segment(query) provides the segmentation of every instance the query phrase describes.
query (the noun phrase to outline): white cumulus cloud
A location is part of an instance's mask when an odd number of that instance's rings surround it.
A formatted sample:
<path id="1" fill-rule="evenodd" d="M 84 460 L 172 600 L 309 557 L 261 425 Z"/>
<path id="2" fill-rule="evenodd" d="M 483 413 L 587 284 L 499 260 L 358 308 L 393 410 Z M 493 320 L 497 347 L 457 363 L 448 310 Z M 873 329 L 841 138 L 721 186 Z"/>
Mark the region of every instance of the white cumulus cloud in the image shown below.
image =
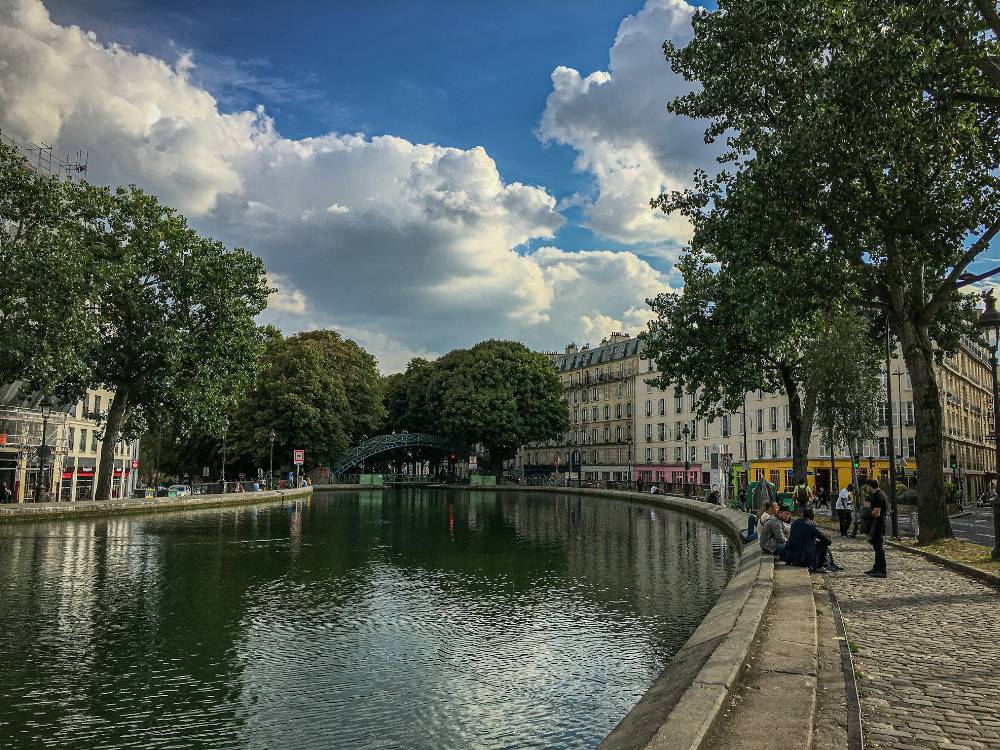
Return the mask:
<path id="1" fill-rule="evenodd" d="M 107 184 L 136 183 L 187 214 L 197 228 L 232 245 L 244 246 L 264 257 L 275 292 L 265 317 L 288 331 L 337 326 L 381 357 L 386 369 L 399 369 L 407 356 L 439 353 L 489 337 L 517 338 L 542 349 L 576 337 L 581 329 L 611 325 L 638 328 L 645 324 L 644 298 L 665 287 L 661 274 L 632 253 L 562 251 L 549 246 L 526 254 L 525 242 L 552 239 L 564 220 L 552 195 L 542 187 L 504 181 L 495 162 L 483 148 L 462 149 L 410 142 L 396 136 L 329 133 L 302 139 L 286 139 L 264 109 L 222 113 L 214 96 L 190 76 L 198 57 L 185 54 L 171 62 L 127 49 L 78 27 L 55 25 L 40 0 L 0 0 L 0 127 L 23 138 L 54 144 L 58 152 L 89 148 L 91 181 Z M 545 115 L 548 136 L 588 150 L 586 169 L 604 169 L 610 162 L 594 155 L 608 143 L 596 134 L 590 143 L 570 129 L 552 97 Z M 615 64 L 604 82 L 574 83 L 572 72 L 558 73 L 567 81 L 553 94 L 585 104 L 587 86 L 616 89 L 620 66 Z M 642 220 L 622 209 L 622 234 L 642 233 Z M 606 218 L 610 195 L 588 207 L 595 226 Z M 654 188 L 635 188 L 647 201 Z"/>
<path id="2" fill-rule="evenodd" d="M 573 202 L 583 204 L 588 227 L 601 235 L 625 243 L 657 243 L 652 251 L 671 256 L 690 236 L 690 225 L 681 217 L 665 215 L 650 208 L 649 198 L 688 184 L 695 167 L 711 167 L 717 147 L 704 145 L 704 124 L 666 114 L 667 101 L 691 90 L 691 84 L 671 72 L 662 52 L 662 44 L 667 38 L 682 46 L 692 38 L 691 19 L 695 8 L 682 0 L 648 0 L 643 9 L 622 21 L 610 52 L 609 69 L 585 74 L 561 65 L 552 72 L 552 88 L 538 129 L 543 141 L 568 145 L 577 151 L 576 168 L 593 176 L 595 196 L 574 198 Z"/>

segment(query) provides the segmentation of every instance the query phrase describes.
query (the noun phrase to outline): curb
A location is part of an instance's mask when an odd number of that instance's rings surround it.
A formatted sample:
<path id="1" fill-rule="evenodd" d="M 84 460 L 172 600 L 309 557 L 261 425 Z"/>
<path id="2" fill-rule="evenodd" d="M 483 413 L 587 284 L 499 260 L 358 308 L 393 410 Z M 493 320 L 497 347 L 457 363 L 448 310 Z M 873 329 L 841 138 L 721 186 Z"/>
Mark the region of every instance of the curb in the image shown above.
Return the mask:
<path id="1" fill-rule="evenodd" d="M 974 578 L 996 588 L 1000 588 L 1000 575 L 994 574 L 931 552 L 901 544 L 885 539 L 885 545 L 913 554 L 919 555 L 933 562 L 951 569 L 968 577 Z"/>
<path id="2" fill-rule="evenodd" d="M 308 496 L 314 491 L 312 487 L 299 488 L 252 493 L 228 493 L 224 495 L 191 496 L 183 498 L 159 498 L 151 500 L 88 501 L 68 503 L 15 504 L 0 506 L 0 522 L 33 522 L 115 515 L 126 515 L 189 510 L 194 510 L 284 502 L 286 500 Z"/>

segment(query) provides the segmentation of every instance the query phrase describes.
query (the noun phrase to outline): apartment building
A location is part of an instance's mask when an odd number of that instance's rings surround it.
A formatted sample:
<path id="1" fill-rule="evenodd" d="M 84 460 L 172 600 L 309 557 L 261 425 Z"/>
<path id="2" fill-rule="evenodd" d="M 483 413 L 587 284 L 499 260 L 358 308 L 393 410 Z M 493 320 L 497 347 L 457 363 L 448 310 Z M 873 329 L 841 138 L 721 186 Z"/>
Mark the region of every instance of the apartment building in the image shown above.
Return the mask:
<path id="1" fill-rule="evenodd" d="M 783 490 L 791 484 L 792 468 L 791 422 L 787 396 L 760 391 L 747 393 L 742 408 L 707 420 L 695 412 L 696 395 L 655 387 L 656 364 L 642 356 L 642 336 L 632 339 L 622 334 L 613 334 L 596 348 L 568 346 L 564 353 L 550 357 L 561 376 L 572 428 L 563 440 L 523 448 L 517 463 L 522 473 L 554 473 L 557 460 L 562 474 L 570 470 L 569 458 L 578 447 L 584 457 L 583 480 L 683 483 L 686 457 L 689 484 L 709 485 L 712 469 L 730 470 L 735 485 L 746 460 L 752 480 L 766 478 Z M 990 353 L 970 340 L 963 340 L 959 351 L 938 365 L 938 379 L 944 411 L 944 473 L 959 486 L 967 499 L 977 496 L 987 489 L 994 463 Z M 911 382 L 899 352 L 890 363 L 893 403 L 884 403 L 885 370 L 881 375 L 883 399 L 875 438 L 861 446 L 858 474 L 863 478 L 873 476 L 887 482 L 890 460 L 895 459 L 900 482 L 912 484 L 916 475 L 914 405 Z M 827 437 L 816 428 L 811 437 L 809 456 L 809 485 L 839 491 L 852 477 L 852 457 L 845 446 L 829 447 Z M 894 442 L 889 443 L 889 420 L 893 424 Z"/>
<path id="2" fill-rule="evenodd" d="M 0 482 L 6 483 L 16 502 L 35 502 L 39 487 L 45 499 L 65 501 L 93 500 L 98 477 L 98 463 L 103 444 L 100 423 L 93 417 L 106 411 L 113 397 L 111 392 L 101 389 L 89 390 L 77 404 L 45 408 L 39 394 L 22 392 L 20 384 L 15 383 L 0 387 Z M 138 441 L 120 441 L 115 448 L 112 483 L 112 497 L 130 497 L 138 477 Z M 43 465 L 39 458 L 39 448 L 43 443 L 51 448 L 51 455 Z"/>
<path id="3" fill-rule="evenodd" d="M 613 333 L 596 347 L 568 345 L 563 353 L 549 356 L 558 371 L 568 409 L 570 428 L 561 440 L 527 445 L 520 450 L 516 462 L 516 468 L 522 475 L 559 473 L 573 479 L 592 481 L 630 481 L 634 460 L 635 386 L 639 363 L 640 341 L 622 333 Z"/>

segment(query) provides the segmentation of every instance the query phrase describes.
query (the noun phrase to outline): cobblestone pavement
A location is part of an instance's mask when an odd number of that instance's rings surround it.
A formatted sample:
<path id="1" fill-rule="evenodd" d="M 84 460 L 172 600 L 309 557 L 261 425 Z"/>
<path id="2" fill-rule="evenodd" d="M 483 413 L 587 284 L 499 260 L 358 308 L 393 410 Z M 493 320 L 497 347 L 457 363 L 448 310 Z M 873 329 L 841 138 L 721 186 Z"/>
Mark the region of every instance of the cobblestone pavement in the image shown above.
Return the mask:
<path id="1" fill-rule="evenodd" d="M 889 578 L 873 580 L 863 574 L 873 563 L 871 547 L 860 541 L 835 538 L 834 555 L 844 571 L 829 576 L 845 619 L 849 639 L 856 647 L 855 666 L 862 673 L 859 683 L 867 747 L 901 750 L 956 750 L 960 748 L 1000 748 L 1000 591 L 914 555 L 887 547 Z"/>

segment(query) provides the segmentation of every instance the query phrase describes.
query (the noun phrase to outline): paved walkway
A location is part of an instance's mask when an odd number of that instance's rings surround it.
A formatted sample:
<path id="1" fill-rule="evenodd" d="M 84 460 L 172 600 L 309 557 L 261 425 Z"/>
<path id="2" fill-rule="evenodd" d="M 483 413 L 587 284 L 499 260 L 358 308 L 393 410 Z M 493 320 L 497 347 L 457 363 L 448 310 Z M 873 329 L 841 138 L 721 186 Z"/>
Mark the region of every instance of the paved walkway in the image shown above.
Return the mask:
<path id="1" fill-rule="evenodd" d="M 780 565 L 775 568 L 773 593 L 762 621 L 760 634 L 747 658 L 746 671 L 727 702 L 715 728 L 703 746 L 715 750 L 774 750 L 776 738 L 774 732 L 776 706 L 780 706 L 781 746 L 787 748 L 809 748 L 813 738 L 817 679 L 817 613 L 809 574 L 806 569 Z M 838 663 L 836 676 L 843 683 Z"/>
<path id="2" fill-rule="evenodd" d="M 872 565 L 871 547 L 859 541 L 835 539 L 834 552 L 845 571 L 828 576 L 840 603 L 850 641 L 856 646 L 855 665 L 862 674 L 859 680 L 866 747 L 901 750 L 957 750 L 961 748 L 1000 748 L 1000 591 L 914 555 L 887 547 L 889 578 L 873 580 L 862 573 Z"/>

